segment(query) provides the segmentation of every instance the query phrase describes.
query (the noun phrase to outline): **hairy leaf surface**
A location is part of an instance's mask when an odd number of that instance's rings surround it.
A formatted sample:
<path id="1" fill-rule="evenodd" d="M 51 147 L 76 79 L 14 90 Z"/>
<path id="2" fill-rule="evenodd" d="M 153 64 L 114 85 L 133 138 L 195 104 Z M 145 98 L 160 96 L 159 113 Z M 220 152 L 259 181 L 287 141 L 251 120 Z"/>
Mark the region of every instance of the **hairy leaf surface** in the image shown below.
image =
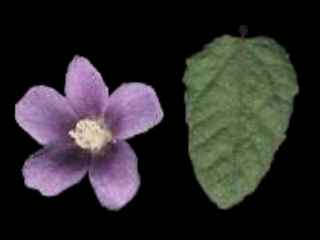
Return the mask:
<path id="1" fill-rule="evenodd" d="M 204 49 L 187 60 L 187 68 L 184 78 L 184 83 L 188 87 L 185 95 L 186 109 L 186 118 L 189 128 L 189 152 L 197 179 L 209 198 L 221 208 L 225 209 L 234 206 L 255 190 L 262 179 L 269 169 L 275 153 L 285 138 L 290 116 L 292 112 L 293 100 L 298 91 L 295 71 L 285 50 L 271 38 L 261 37 L 247 39 L 227 36 L 223 36 L 208 44 Z"/>

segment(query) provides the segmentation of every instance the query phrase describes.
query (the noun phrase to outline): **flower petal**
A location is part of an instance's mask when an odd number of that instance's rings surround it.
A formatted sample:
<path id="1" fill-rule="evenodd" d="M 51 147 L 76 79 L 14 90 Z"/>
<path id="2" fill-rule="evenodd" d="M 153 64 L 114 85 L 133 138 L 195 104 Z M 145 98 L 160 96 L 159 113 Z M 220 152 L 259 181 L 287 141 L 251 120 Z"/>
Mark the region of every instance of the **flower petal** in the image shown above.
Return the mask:
<path id="1" fill-rule="evenodd" d="M 78 117 L 67 100 L 54 89 L 44 86 L 37 86 L 30 89 L 15 106 L 15 116 L 17 123 L 37 141 L 41 144 L 49 144 L 55 142 L 59 139 L 66 137 L 68 132 Z"/>
<path id="2" fill-rule="evenodd" d="M 77 112 L 82 116 L 94 115 L 98 115 L 102 114 L 106 101 L 108 97 L 108 89 L 105 84 L 101 75 L 95 68 L 85 57 L 75 56 L 69 65 L 66 77 L 65 93 L 67 97 L 71 102 Z"/>
<path id="3" fill-rule="evenodd" d="M 60 144 L 47 146 L 37 152 L 26 161 L 23 168 L 24 184 L 30 188 L 37 189 L 43 196 L 54 196 L 59 194 L 66 189 L 80 181 L 85 175 L 88 169 L 90 157 L 75 146 L 71 144 Z"/>
<path id="4" fill-rule="evenodd" d="M 111 129 L 113 134 L 116 139 L 126 139 L 146 131 L 159 123 L 163 117 L 163 112 L 156 94 L 152 87 L 146 85 L 141 83 L 128 83 L 120 86 L 109 98 L 105 114 L 105 120 Z"/>
<path id="5" fill-rule="evenodd" d="M 137 158 L 131 147 L 125 142 L 120 141 L 112 145 L 106 149 L 103 155 L 97 156 L 93 161 L 92 166 L 89 171 L 89 177 L 97 197 L 102 205 L 107 208 L 113 210 L 118 210 L 127 204 L 135 195 L 140 185 L 140 179 L 137 167 Z"/>

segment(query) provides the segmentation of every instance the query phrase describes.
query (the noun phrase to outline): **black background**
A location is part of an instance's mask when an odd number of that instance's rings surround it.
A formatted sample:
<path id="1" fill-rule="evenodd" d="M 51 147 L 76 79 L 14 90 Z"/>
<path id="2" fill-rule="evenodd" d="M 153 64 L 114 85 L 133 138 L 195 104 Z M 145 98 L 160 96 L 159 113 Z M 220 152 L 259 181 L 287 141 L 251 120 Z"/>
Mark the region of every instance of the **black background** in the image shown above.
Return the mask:
<path id="1" fill-rule="evenodd" d="M 158 19 L 151 13 L 138 19 L 137 15 L 113 15 L 109 19 L 102 14 L 98 19 L 93 12 L 89 14 L 78 14 L 60 22 L 58 12 L 48 21 L 43 20 L 45 13 L 38 17 L 25 17 L 10 27 L 8 36 L 9 42 L 4 46 L 10 53 L 10 78 L 5 80 L 10 88 L 4 95 L 11 106 L 10 135 L 12 140 L 8 148 L 10 154 L 4 175 L 8 175 L 6 187 L 10 193 L 3 196 L 8 200 L 7 207 L 10 213 L 7 218 L 9 223 L 33 226 L 38 229 L 47 226 L 57 229 L 65 227 L 81 233 L 91 228 L 106 231 L 106 237 L 116 229 L 119 233 L 133 227 L 138 230 L 154 226 L 160 229 L 157 233 L 166 233 L 168 229 L 185 231 L 206 228 L 214 229 L 252 221 L 258 225 L 262 219 L 273 219 L 268 222 L 268 227 L 272 228 L 289 222 L 304 221 L 297 215 L 309 211 L 305 197 L 306 185 L 301 180 L 304 169 L 302 162 L 309 158 L 303 149 L 307 144 L 304 125 L 307 117 L 305 108 L 306 98 L 311 97 L 303 90 L 312 82 L 306 67 L 304 40 L 312 32 L 307 24 L 297 25 L 289 15 L 284 22 L 229 21 L 225 18 L 216 19 L 210 16 L 186 14 L 168 19 L 166 13 L 160 14 Z M 276 154 L 272 167 L 255 192 L 229 211 L 219 210 L 214 203 L 210 202 L 196 181 L 187 150 L 187 126 L 185 122 L 184 87 L 182 79 L 185 68 L 185 59 L 198 51 L 214 38 L 224 34 L 239 35 L 238 29 L 241 24 L 248 24 L 248 37 L 264 35 L 274 38 L 288 51 L 299 76 L 300 92 L 295 102 L 295 108 L 287 135 L 287 139 Z M 38 85 L 48 85 L 63 93 L 65 75 L 67 66 L 75 54 L 87 57 L 101 73 L 111 92 L 123 82 L 142 82 L 152 85 L 157 93 L 164 111 L 164 119 L 160 124 L 146 133 L 129 140 L 139 159 L 139 170 L 142 181 L 141 187 L 135 198 L 124 208 L 116 213 L 101 207 L 96 198 L 87 178 L 58 196 L 51 198 L 44 198 L 36 191 L 24 187 L 21 169 L 26 158 L 32 153 L 40 148 L 13 120 L 14 105 L 31 86 Z"/>

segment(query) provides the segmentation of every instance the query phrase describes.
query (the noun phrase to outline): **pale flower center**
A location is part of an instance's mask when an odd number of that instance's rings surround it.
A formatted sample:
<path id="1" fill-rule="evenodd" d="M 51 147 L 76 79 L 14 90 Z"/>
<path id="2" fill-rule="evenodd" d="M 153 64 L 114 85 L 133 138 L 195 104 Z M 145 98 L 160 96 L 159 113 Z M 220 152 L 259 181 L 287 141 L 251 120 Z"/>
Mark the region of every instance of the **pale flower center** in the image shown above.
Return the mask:
<path id="1" fill-rule="evenodd" d="M 106 128 L 102 122 L 103 121 L 97 120 L 87 119 L 83 119 L 79 121 L 78 121 L 76 125 L 73 129 L 69 131 L 69 135 L 73 138 L 76 144 L 83 149 L 89 150 L 93 152 L 98 151 L 104 146 L 112 140 L 112 135 L 111 131 Z"/>

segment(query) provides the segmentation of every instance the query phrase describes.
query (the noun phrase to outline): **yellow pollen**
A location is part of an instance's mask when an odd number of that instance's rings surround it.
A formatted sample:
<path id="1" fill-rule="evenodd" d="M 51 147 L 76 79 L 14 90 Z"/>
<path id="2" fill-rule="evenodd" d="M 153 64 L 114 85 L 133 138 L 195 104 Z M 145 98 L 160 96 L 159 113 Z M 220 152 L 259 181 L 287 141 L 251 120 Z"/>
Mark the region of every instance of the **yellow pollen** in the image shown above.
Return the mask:
<path id="1" fill-rule="evenodd" d="M 106 128 L 101 121 L 97 120 L 87 119 L 83 119 L 79 121 L 78 121 L 76 125 L 73 129 L 69 131 L 69 135 L 73 138 L 76 144 L 83 149 L 92 151 L 93 152 L 99 151 L 100 149 L 112 140 L 112 136 L 111 131 Z"/>

